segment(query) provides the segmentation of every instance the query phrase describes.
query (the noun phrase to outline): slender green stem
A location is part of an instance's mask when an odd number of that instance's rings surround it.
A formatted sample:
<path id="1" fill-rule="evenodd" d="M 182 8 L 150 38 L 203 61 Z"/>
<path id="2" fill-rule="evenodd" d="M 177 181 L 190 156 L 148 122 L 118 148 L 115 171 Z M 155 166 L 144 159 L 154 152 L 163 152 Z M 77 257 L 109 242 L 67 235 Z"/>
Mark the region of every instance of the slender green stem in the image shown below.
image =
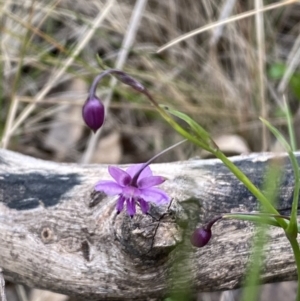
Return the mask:
<path id="1" fill-rule="evenodd" d="M 287 230 L 290 233 L 295 235 L 296 238 L 297 234 L 297 226 L 298 228 L 297 222 L 298 202 L 299 198 L 300 180 L 300 176 L 298 163 L 296 158 L 292 152 L 290 153 L 289 154 L 291 162 L 294 172 L 295 181 L 294 188 L 293 199 L 291 217 L 291 222 Z"/>
<path id="2" fill-rule="evenodd" d="M 296 301 L 300 301 L 300 252 L 299 245 L 297 239 L 293 237 L 289 237 L 288 233 L 287 236 L 289 240 L 292 247 L 297 268 L 298 281 L 297 290 Z"/>
<path id="3" fill-rule="evenodd" d="M 148 92 L 146 94 L 150 100 L 156 107 L 162 116 L 177 132 L 197 145 L 211 152 L 224 163 L 227 167 L 249 190 L 260 202 L 263 207 L 271 214 L 279 215 L 279 213 L 271 203 L 264 195 L 250 180 L 237 166 L 233 163 L 218 149 L 214 149 L 209 146 L 203 144 L 203 143 L 180 127 L 156 102 Z M 284 229 L 288 226 L 287 222 L 280 218 L 276 218 L 279 225 Z"/>
<path id="4" fill-rule="evenodd" d="M 99 82 L 107 75 L 114 75 L 117 79 L 125 84 L 130 86 L 137 91 L 145 95 L 151 103 L 155 106 L 157 110 L 161 115 L 178 133 L 184 137 L 197 145 L 202 148 L 210 152 L 214 150 L 215 146 L 212 140 L 206 141 L 202 141 L 198 139 L 185 130 L 165 111 L 156 101 L 145 87 L 141 83 L 130 76 L 126 73 L 120 70 L 116 69 L 107 69 L 99 74 L 94 80 L 90 89 L 89 93 L 89 97 L 93 97 L 96 92 L 96 88 Z"/>
<path id="5" fill-rule="evenodd" d="M 142 92 L 156 108 L 157 110 L 166 121 L 181 135 L 195 144 L 211 153 L 213 151 L 212 150 L 205 142 L 201 141 L 186 131 L 161 107 L 155 100 L 149 92 L 146 89 Z"/>
<path id="6" fill-rule="evenodd" d="M 187 115 L 179 111 L 173 109 L 167 106 L 160 106 L 162 107 L 169 113 L 185 121 L 190 127 L 193 133 L 201 140 L 205 141 L 210 142 L 211 138 L 209 133 L 190 117 Z"/>
<path id="7" fill-rule="evenodd" d="M 273 226 L 282 228 L 281 226 L 276 219 L 280 218 L 283 219 L 288 220 L 289 223 L 290 218 L 286 216 L 269 214 L 267 213 L 260 213 L 256 214 L 250 213 L 228 213 L 224 215 L 223 214 L 223 218 L 241 220 L 254 222 L 255 223 L 272 225 Z"/>
<path id="8" fill-rule="evenodd" d="M 290 141 L 290 145 L 293 152 L 297 150 L 297 148 L 295 136 L 294 128 L 293 124 L 291 111 L 287 102 L 286 101 L 285 96 L 284 98 L 284 112 L 286 116 L 288 129 Z"/>
<path id="9" fill-rule="evenodd" d="M 190 141 L 213 154 L 223 162 L 229 169 L 250 191 L 260 202 L 261 204 L 268 213 L 279 215 L 279 213 L 272 204 L 266 197 L 250 180 L 245 174 L 222 153 L 206 131 L 199 126 L 192 120 L 181 114 L 174 112 L 177 117 L 184 119 L 194 129 L 196 133 L 199 132 L 200 138 L 196 137 L 185 130 L 160 106 L 145 87 L 139 82 L 124 72 L 116 69 L 110 69 L 99 75 L 94 81 L 90 93 L 94 94 L 97 85 L 104 75 L 113 74 L 123 83 L 132 87 L 132 88 L 145 95 L 161 115 L 177 132 Z M 286 221 L 280 218 L 276 218 L 279 225 L 284 229 L 286 229 L 288 225 Z M 204 134 L 204 139 L 201 138 Z"/>
<path id="10" fill-rule="evenodd" d="M 271 203 L 265 196 L 251 181 L 241 170 L 224 155 L 221 151 L 217 150 L 218 151 L 214 152 L 215 156 L 220 159 L 235 176 L 244 184 L 255 197 L 259 200 L 261 204 L 264 208 L 266 210 L 271 214 L 280 215 L 279 213 Z M 277 221 L 283 229 L 287 229 L 287 222 L 280 218 L 276 218 Z"/>
<path id="11" fill-rule="evenodd" d="M 290 223 L 286 231 L 289 235 L 294 235 L 292 236 L 297 237 L 298 229 L 297 221 L 298 201 L 299 197 L 300 181 L 300 175 L 298 163 L 296 158 L 293 152 L 291 147 L 280 132 L 266 120 L 262 118 L 260 118 L 262 122 L 266 125 L 285 149 L 288 153 L 294 173 L 295 180 L 293 198 L 292 208 L 291 215 Z"/>

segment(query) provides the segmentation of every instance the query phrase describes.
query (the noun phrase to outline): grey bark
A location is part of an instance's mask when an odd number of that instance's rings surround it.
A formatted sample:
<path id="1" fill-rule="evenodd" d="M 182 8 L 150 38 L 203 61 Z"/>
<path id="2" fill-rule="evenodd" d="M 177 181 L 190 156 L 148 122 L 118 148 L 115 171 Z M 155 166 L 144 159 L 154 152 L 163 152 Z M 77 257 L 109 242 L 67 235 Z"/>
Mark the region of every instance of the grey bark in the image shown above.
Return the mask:
<path id="1" fill-rule="evenodd" d="M 105 165 L 90 165 L 60 164 L 36 159 L 5 150 L 0 150 L 0 266 L 6 279 L 33 287 L 50 290 L 90 300 L 145 300 L 164 296 L 172 286 L 189 285 L 193 290 L 208 291 L 237 288 L 243 279 L 245 268 L 251 254 L 251 240 L 255 228 L 253 224 L 241 221 L 220 221 L 213 228 L 213 238 L 206 247 L 199 249 L 192 247 L 189 242 L 189 236 L 192 229 L 211 218 L 224 213 L 241 211 L 248 212 L 259 209 L 256 200 L 219 160 L 192 160 L 181 162 L 155 164 L 151 166 L 154 174 L 166 176 L 168 180 L 161 186 L 173 199 L 168 207 L 151 207 L 150 215 L 146 216 L 140 212 L 131 220 L 124 211 L 116 216 L 115 205 L 115 198 L 96 193 L 93 188 L 97 180 L 110 178 Z M 268 242 L 265 246 L 265 262 L 261 275 L 263 282 L 270 282 L 296 279 L 296 270 L 292 252 L 282 230 L 277 228 L 270 228 L 268 235 Z M 254 154 L 249 156 L 234 157 L 234 161 L 249 177 L 257 185 L 261 187 L 266 169 L 275 156 L 271 154 Z M 274 187 L 281 184 L 278 208 L 283 214 L 289 214 L 293 191 L 293 174 L 287 157 L 282 155 L 283 178 L 282 183 L 274 183 Z"/>
<path id="2" fill-rule="evenodd" d="M 2 269 L 0 269 L 0 301 L 4 301 L 8 300 L 6 299 L 5 288 L 5 281 L 2 273 Z"/>

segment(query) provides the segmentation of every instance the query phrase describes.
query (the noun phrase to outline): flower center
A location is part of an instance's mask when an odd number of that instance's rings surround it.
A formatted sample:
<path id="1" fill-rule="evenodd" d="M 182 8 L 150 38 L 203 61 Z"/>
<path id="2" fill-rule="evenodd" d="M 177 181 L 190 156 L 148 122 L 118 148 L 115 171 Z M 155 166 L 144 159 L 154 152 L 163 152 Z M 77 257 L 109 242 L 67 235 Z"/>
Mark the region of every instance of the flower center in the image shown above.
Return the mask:
<path id="1" fill-rule="evenodd" d="M 138 198 L 140 193 L 139 194 L 139 189 L 135 187 L 131 186 L 127 186 L 123 188 L 123 190 L 122 195 L 127 199 L 134 198 Z"/>

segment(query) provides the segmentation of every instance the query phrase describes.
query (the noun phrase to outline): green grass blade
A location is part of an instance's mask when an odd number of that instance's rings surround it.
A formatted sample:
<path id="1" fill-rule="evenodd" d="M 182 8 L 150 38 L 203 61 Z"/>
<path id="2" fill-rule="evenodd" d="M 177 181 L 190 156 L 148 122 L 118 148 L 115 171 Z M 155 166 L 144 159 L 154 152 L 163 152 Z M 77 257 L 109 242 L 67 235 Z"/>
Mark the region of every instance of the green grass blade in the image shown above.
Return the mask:
<path id="1" fill-rule="evenodd" d="M 243 291 L 243 295 L 241 300 L 246 301 L 254 301 L 258 300 L 259 280 L 260 273 L 263 263 L 264 246 L 266 242 L 267 236 L 268 225 L 270 221 L 270 215 L 264 213 L 260 215 L 261 221 L 257 229 L 253 244 L 253 251 L 252 260 L 248 268 L 248 272 L 246 277 L 245 286 Z M 274 189 L 274 182 L 278 182 L 282 175 L 282 168 L 279 168 L 279 164 L 271 164 L 269 167 L 264 179 L 263 189 L 266 197 L 272 205 L 275 203 L 279 194 L 279 189 L 280 185 L 275 186 L 278 189 Z M 274 216 L 276 222 L 280 225 L 279 221 L 283 219 Z"/>
<path id="2" fill-rule="evenodd" d="M 285 149 L 288 153 L 292 166 L 294 172 L 295 182 L 292 207 L 291 218 L 289 225 L 286 230 L 286 234 L 296 237 L 298 232 L 297 218 L 298 202 L 299 197 L 300 181 L 299 165 L 290 145 L 288 143 L 280 132 L 266 120 L 262 118 L 259 119 L 269 128 L 269 129 Z"/>
<path id="3" fill-rule="evenodd" d="M 295 137 L 294 127 L 293 125 L 292 114 L 288 104 L 287 103 L 284 98 L 284 113 L 286 116 L 288 128 L 289 135 L 290 141 L 290 145 L 293 152 L 297 150 L 297 145 Z"/>
<path id="4" fill-rule="evenodd" d="M 173 115 L 179 118 L 184 121 L 189 125 L 193 132 L 196 136 L 199 139 L 210 148 L 215 151 L 219 148 L 217 146 L 214 142 L 211 137 L 209 133 L 189 116 L 183 113 L 166 106 L 161 106 L 164 110 Z"/>
<path id="5" fill-rule="evenodd" d="M 223 217 L 223 218 L 240 220 L 248 221 L 260 224 L 265 224 L 273 226 L 282 228 L 281 226 L 276 219 L 275 216 L 271 216 L 266 214 L 250 214 L 252 213 L 246 214 L 241 214 L 243 213 L 239 214 L 225 214 Z M 280 216 L 276 216 L 277 218 Z"/>

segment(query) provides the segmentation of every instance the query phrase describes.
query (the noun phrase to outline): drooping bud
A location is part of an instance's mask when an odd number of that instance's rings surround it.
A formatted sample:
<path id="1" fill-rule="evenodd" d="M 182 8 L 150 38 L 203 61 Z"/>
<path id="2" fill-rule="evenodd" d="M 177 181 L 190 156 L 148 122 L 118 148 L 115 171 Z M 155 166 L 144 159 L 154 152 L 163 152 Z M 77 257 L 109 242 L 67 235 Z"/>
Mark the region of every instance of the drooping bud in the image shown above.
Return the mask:
<path id="1" fill-rule="evenodd" d="M 199 248 L 205 246 L 209 241 L 212 235 L 211 229 L 206 229 L 202 227 L 201 228 L 197 228 L 193 233 L 191 237 L 191 241 L 192 245 Z"/>
<path id="2" fill-rule="evenodd" d="M 127 73 L 117 69 L 107 69 L 99 74 L 95 77 L 91 86 L 89 90 L 89 96 L 83 108 L 83 118 L 88 127 L 95 132 L 101 127 L 104 121 L 104 117 L 105 113 L 104 107 L 100 99 L 96 97 L 96 89 L 98 84 L 104 77 L 108 75 L 112 75 L 124 84 L 128 85 L 137 91 L 147 96 L 150 101 L 157 107 L 159 106 L 143 85 L 138 81 L 132 77 L 127 74 Z"/>
<path id="3" fill-rule="evenodd" d="M 198 247 L 203 247 L 208 243 L 211 238 L 212 234 L 211 227 L 212 227 L 214 223 L 223 218 L 223 216 L 218 216 L 212 220 L 204 226 L 196 229 L 193 233 L 191 237 L 191 242 L 193 246 Z"/>
<path id="4" fill-rule="evenodd" d="M 142 93 L 145 91 L 145 87 L 138 81 L 124 72 L 119 70 L 114 70 L 112 73 L 123 83 L 129 86 L 130 86 L 137 91 Z"/>
<path id="5" fill-rule="evenodd" d="M 94 96 L 89 96 L 84 105 L 82 111 L 82 115 L 85 122 L 88 127 L 95 132 L 103 125 L 105 116 L 105 109 L 100 99 L 93 95 Z"/>

